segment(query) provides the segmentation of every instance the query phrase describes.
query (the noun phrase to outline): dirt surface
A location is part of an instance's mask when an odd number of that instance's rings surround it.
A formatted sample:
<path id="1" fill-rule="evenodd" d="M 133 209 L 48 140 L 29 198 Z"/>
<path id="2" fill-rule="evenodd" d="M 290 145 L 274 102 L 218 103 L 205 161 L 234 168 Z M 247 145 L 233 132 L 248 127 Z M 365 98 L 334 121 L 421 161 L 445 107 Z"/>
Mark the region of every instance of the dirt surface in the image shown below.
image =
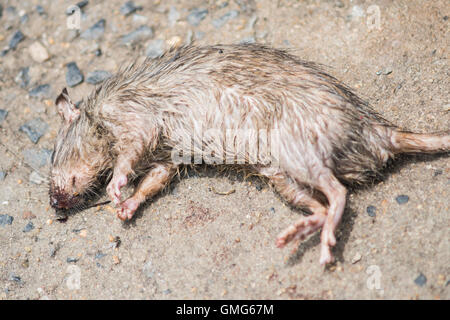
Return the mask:
<path id="1" fill-rule="evenodd" d="M 49 207 L 47 184 L 39 180 L 27 163 L 39 170 L 44 178 L 48 171 L 48 159 L 60 121 L 52 102 L 66 84 L 67 64 L 74 61 L 84 76 L 84 82 L 68 90 L 76 102 L 95 88 L 86 81 L 89 73 L 96 70 L 112 72 L 132 58 L 193 40 L 199 44 L 234 43 L 242 41 L 255 41 L 281 48 L 289 48 L 300 57 L 324 64 L 327 71 L 353 88 L 387 119 L 409 130 L 425 132 L 449 129 L 449 22 L 450 8 L 448 0 L 424 1 L 325 1 L 236 1 L 134 1 L 139 10 L 126 16 L 119 10 L 126 1 L 91 1 L 82 9 L 80 35 L 68 28 L 66 11 L 71 1 L 3 1 L 0 22 L 0 108 L 0 264 L 0 299 L 212 299 L 382 299 L 450 299 L 450 245 L 449 241 L 450 167 L 448 156 L 404 156 L 387 169 L 384 181 L 351 192 L 342 223 L 337 234 L 338 243 L 333 251 L 338 261 L 324 270 L 319 264 L 319 236 L 315 235 L 301 244 L 281 250 L 274 247 L 277 234 L 298 218 L 301 213 L 289 207 L 265 184 L 257 180 L 244 180 L 237 174 L 223 175 L 210 170 L 174 181 L 167 192 L 147 203 L 131 223 L 122 223 L 109 205 L 84 210 L 61 223 Z M 143 26 L 152 27 L 153 34 L 147 30 L 134 44 L 123 45 L 122 36 Z M 96 40 L 82 33 L 100 20 L 105 19 L 104 30 Z M 14 49 L 6 50 L 18 29 L 24 36 Z M 215 191 L 235 191 L 226 195 L 218 195 Z M 43 134 L 36 144 L 30 139 Z"/>

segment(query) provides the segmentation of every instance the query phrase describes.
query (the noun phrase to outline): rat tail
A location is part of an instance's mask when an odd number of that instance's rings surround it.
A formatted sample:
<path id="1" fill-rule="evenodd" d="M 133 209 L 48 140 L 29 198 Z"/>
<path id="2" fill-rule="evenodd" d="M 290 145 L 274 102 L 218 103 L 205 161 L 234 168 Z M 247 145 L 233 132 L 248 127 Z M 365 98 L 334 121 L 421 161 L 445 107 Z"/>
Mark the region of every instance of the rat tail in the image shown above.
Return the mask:
<path id="1" fill-rule="evenodd" d="M 415 133 L 405 131 L 395 130 L 391 131 L 390 139 L 392 147 L 392 151 L 395 153 L 444 153 L 450 151 L 450 130 L 439 132 L 427 134 Z"/>

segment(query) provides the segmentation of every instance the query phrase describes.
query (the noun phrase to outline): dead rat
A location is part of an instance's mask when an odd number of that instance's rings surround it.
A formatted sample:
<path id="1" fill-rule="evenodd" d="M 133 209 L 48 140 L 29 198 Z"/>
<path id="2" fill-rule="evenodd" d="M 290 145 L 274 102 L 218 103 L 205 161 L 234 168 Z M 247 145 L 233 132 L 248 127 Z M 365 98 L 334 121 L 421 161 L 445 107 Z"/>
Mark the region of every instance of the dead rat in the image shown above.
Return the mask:
<path id="1" fill-rule="evenodd" d="M 107 187 L 108 195 L 118 207 L 118 215 L 122 220 L 131 219 L 138 206 L 164 188 L 175 174 L 181 158 L 193 163 L 226 164 L 247 164 L 256 172 L 268 178 L 280 195 L 292 205 L 310 209 L 312 215 L 301 218 L 279 235 L 275 244 L 280 248 L 292 239 L 300 240 L 322 228 L 320 263 L 325 264 L 333 260 L 330 248 L 336 244 L 335 231 L 344 211 L 347 193 L 346 184 L 362 184 L 378 174 L 389 159 L 401 153 L 422 152 L 448 152 L 450 148 L 450 132 L 419 134 L 401 130 L 381 117 L 344 85 L 312 63 L 303 61 L 285 51 L 254 44 L 243 45 L 188 46 L 170 50 L 159 58 L 130 65 L 102 83 L 76 109 L 65 88 L 55 101 L 63 122 L 56 141 L 51 171 L 50 202 L 54 208 L 67 209 L 79 205 L 100 176 L 110 171 L 111 178 Z M 125 200 L 121 200 L 121 189 L 137 171 L 146 173 L 132 196 Z"/>

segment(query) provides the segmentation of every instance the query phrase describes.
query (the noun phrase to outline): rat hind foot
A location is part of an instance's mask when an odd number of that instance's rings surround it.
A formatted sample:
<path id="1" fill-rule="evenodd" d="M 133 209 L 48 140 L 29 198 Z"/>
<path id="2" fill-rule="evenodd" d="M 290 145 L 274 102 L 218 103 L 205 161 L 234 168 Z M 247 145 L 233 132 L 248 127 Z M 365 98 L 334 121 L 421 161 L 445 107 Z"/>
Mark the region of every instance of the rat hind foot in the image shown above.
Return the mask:
<path id="1" fill-rule="evenodd" d="M 325 223 L 326 217 L 323 213 L 319 212 L 307 217 L 303 217 L 287 228 L 277 237 L 276 244 L 277 248 L 282 248 L 289 242 L 293 240 L 304 240 L 308 236 L 320 229 Z"/>

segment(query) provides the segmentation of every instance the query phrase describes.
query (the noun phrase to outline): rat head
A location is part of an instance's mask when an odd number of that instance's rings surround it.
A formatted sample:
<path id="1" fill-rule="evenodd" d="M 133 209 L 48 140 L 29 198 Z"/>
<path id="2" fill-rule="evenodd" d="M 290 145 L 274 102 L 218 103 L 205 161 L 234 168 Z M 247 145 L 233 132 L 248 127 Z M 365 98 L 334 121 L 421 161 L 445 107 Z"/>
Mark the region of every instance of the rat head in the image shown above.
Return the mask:
<path id="1" fill-rule="evenodd" d="M 95 123 L 87 113 L 84 105 L 78 109 L 69 98 L 67 90 L 63 89 L 62 93 L 58 96 L 55 103 L 63 122 L 57 137 L 54 150 L 52 157 L 50 188 L 50 202 L 51 206 L 57 209 L 67 209 L 75 207 L 81 204 L 97 182 L 100 175 L 108 169 L 108 166 L 111 162 L 109 155 L 107 139 L 103 137 L 103 130 Z"/>

